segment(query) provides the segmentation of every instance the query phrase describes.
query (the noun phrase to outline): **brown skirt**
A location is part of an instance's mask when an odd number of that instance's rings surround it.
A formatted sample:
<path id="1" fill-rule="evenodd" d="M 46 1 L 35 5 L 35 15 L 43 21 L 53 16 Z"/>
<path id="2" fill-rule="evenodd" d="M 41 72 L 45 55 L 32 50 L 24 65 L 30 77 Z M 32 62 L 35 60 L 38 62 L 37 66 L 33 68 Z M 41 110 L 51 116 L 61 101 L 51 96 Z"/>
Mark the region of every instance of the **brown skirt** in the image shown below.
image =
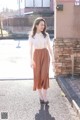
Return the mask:
<path id="1" fill-rule="evenodd" d="M 34 77 L 34 81 L 33 90 L 35 91 L 37 89 L 43 89 L 41 88 L 46 89 L 50 88 L 49 87 L 49 70 L 50 58 L 49 53 L 47 49 L 48 48 L 45 48 L 41 49 L 35 49 L 33 57 L 33 59 L 35 63 L 35 67 L 33 69 Z"/>

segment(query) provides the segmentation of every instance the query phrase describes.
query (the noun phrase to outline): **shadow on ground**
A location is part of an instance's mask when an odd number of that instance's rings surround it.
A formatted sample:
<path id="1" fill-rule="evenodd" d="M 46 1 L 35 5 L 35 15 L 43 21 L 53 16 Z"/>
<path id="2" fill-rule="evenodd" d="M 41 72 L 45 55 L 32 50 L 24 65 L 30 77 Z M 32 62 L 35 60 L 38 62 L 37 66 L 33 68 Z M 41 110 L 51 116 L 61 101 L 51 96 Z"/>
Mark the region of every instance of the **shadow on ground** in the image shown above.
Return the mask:
<path id="1" fill-rule="evenodd" d="M 47 105 L 41 104 L 41 106 L 39 112 L 40 113 L 36 113 L 35 118 L 35 120 L 55 120 L 55 118 L 50 115 L 49 110 L 49 106 Z"/>

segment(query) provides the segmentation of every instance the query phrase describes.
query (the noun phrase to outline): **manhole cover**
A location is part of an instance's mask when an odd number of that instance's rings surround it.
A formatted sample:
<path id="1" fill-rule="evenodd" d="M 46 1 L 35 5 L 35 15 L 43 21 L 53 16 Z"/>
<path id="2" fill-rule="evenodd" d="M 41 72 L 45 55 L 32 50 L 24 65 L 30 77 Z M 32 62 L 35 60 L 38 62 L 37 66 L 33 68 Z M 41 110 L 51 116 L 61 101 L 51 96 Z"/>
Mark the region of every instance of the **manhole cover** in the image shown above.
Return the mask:
<path id="1" fill-rule="evenodd" d="M 8 119 L 8 113 L 6 112 L 1 112 L 1 119 Z"/>

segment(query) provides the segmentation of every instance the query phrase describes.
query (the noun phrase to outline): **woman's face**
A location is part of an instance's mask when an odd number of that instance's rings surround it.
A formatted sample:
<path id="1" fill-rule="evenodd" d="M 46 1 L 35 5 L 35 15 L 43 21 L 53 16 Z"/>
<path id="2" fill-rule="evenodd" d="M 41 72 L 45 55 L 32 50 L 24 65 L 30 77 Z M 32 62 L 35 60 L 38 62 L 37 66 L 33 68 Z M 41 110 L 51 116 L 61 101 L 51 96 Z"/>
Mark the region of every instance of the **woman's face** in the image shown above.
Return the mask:
<path id="1" fill-rule="evenodd" d="M 44 30 L 45 26 L 45 25 L 44 21 L 40 21 L 39 25 L 36 26 L 38 32 L 42 32 Z"/>

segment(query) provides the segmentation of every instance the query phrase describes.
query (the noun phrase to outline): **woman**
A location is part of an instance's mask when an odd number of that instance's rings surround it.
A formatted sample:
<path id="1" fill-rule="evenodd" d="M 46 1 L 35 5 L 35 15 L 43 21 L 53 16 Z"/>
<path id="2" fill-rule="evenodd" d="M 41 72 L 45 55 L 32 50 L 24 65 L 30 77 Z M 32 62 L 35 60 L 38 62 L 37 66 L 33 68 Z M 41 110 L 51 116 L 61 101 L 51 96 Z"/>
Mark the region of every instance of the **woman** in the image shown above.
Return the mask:
<path id="1" fill-rule="evenodd" d="M 32 69 L 33 67 L 34 79 L 34 83 L 33 88 L 34 92 L 36 90 L 38 90 L 39 93 L 40 103 L 43 103 L 48 104 L 49 102 L 47 98 L 47 90 L 49 87 L 49 70 L 50 58 L 49 54 L 50 52 L 52 58 L 52 51 L 50 45 L 50 39 L 48 33 L 46 31 L 46 22 L 42 17 L 38 17 L 40 18 L 37 18 L 34 22 L 31 33 L 29 36 L 30 46 L 31 63 L 31 65 Z"/>

